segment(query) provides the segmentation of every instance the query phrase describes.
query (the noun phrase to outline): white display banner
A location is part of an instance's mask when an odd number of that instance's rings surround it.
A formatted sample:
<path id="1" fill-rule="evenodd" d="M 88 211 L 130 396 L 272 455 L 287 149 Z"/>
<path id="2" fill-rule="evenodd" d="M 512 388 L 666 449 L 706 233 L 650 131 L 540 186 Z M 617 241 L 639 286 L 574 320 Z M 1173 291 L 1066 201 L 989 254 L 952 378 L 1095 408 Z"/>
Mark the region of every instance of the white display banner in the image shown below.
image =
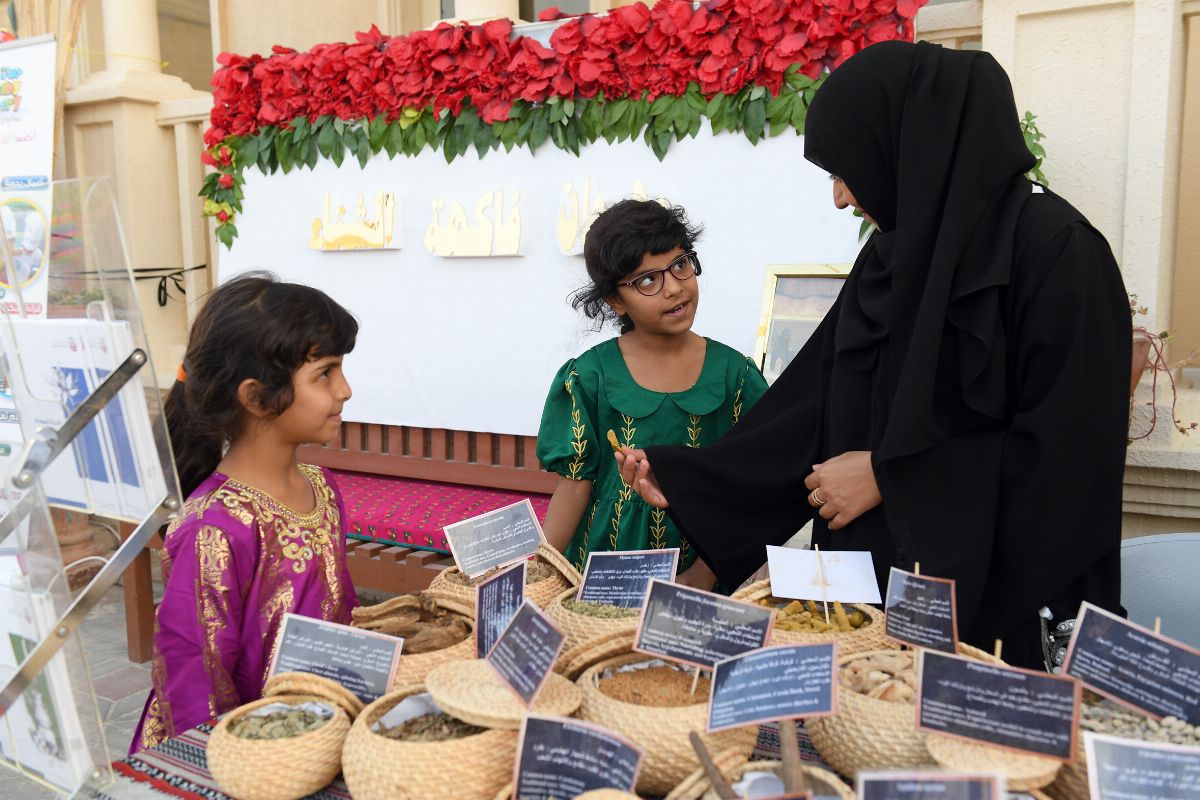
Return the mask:
<path id="1" fill-rule="evenodd" d="M 362 324 L 357 347 L 345 364 L 354 395 L 345 410 L 346 420 L 527 435 L 535 434 L 551 379 L 564 361 L 616 332 L 610 327 L 599 333 L 567 300 L 587 280 L 579 250 L 587 215 L 604 205 L 641 193 L 680 205 L 706 230 L 696 246 L 703 268 L 695 331 L 752 354 L 768 264 L 848 263 L 857 254 L 859 220 L 833 207 L 828 175 L 802 159 L 803 139 L 789 132 L 753 145 L 740 134 L 712 135 L 706 128 L 695 138 L 674 144 L 662 163 L 642 141 L 587 145 L 579 158 L 547 144 L 533 155 L 524 147 L 479 158 L 473 150 L 449 165 L 441 152 L 428 151 L 416 158 L 374 156 L 363 170 L 351 157 L 339 168 L 324 158 L 314 168 L 264 176 L 256 169 L 246 170 L 244 211 L 237 219 L 239 235 L 231 251 L 220 253 L 220 281 L 256 268 L 274 271 L 280 278 L 319 287 L 348 308 Z M 341 243 L 372 238 L 381 249 L 333 251 Z M 462 252 L 518 252 L 514 256 L 460 257 L 435 254 Z"/>
<path id="2" fill-rule="evenodd" d="M 53 35 L 0 44 L 0 228 L 7 240 L 27 317 L 42 317 L 46 315 L 52 191 L 50 183 L 53 166 L 56 48 Z M 18 311 L 16 294 L 5 271 L 0 268 L 0 311 L 11 313 Z"/>

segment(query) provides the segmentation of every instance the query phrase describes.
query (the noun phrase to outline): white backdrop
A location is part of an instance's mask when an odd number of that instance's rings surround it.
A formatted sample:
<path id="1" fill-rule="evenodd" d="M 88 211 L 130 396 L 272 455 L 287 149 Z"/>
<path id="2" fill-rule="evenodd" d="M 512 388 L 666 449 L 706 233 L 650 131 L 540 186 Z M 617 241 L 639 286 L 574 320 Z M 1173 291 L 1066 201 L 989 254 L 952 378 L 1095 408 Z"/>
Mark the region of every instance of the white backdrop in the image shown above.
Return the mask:
<path id="1" fill-rule="evenodd" d="M 264 176 L 253 168 L 246 173 L 244 212 L 237 220 L 239 239 L 220 258 L 220 281 L 251 269 L 268 269 L 288 280 L 319 287 L 348 308 L 362 324 L 357 346 L 345 364 L 354 393 L 344 417 L 355 421 L 534 435 L 550 381 L 562 362 L 616 331 L 590 331 L 591 323 L 569 307 L 567 297 L 587 280 L 581 256 L 563 254 L 556 234 L 567 181 L 577 193 L 588 180 L 592 196 L 610 203 L 630 195 L 638 181 L 651 197 L 661 196 L 684 207 L 706 230 L 696 247 L 704 268 L 695 331 L 749 354 L 753 351 L 768 264 L 846 263 L 856 256 L 858 220 L 832 207 L 829 177 L 802 158 L 802 140 L 789 132 L 753 146 L 741 135 L 712 135 L 705 129 L 697 138 L 674 144 L 662 163 L 642 141 L 588 146 L 579 158 L 546 144 L 534 155 L 524 148 L 494 152 L 479 160 L 474 151 L 448 165 L 440 151 L 414 158 L 375 156 L 363 170 L 349 155 L 340 168 L 323 158 L 314 169 Z M 513 191 L 519 191 L 522 229 L 519 257 L 449 258 L 432 255 L 423 244 L 435 199 L 461 203 L 472 218 L 478 196 L 503 190 L 507 217 Z M 309 248 L 314 218 L 320 216 L 324 193 L 334 191 L 351 212 L 356 194 L 365 192 L 369 219 L 379 191 L 395 192 L 394 222 L 400 250 L 325 252 Z"/>

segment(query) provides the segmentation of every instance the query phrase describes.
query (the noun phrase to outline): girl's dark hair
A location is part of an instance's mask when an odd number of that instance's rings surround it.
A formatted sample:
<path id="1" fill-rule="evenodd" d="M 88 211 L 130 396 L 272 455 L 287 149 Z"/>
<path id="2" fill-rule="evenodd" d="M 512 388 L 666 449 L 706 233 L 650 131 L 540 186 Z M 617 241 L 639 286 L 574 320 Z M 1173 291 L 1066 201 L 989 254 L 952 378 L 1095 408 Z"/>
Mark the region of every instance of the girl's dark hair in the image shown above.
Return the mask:
<path id="1" fill-rule="evenodd" d="M 702 226 L 690 224 L 683 208 L 676 206 L 665 206 L 656 201 L 627 199 L 610 206 L 596 218 L 585 237 L 583 254 L 590 283 L 571 296 L 571 306 L 597 322 L 598 328 L 611 321 L 619 325 L 621 334 L 633 330 L 633 322 L 626 316 L 617 316 L 605 299 L 616 293 L 618 282 L 638 268 L 645 254 L 657 255 L 677 248 L 690 251 L 703 232 Z"/>
<path id="2" fill-rule="evenodd" d="M 165 413 L 183 496 L 188 496 L 216 469 L 227 446 L 239 432 L 245 418 L 237 389 L 245 379 L 255 379 L 262 385 L 257 401 L 274 416 L 286 410 L 293 401 L 293 373 L 310 359 L 349 353 L 354 347 L 359 324 L 344 308 L 318 289 L 279 281 L 271 273 L 258 272 L 241 275 L 213 290 L 193 323 L 183 364 L 185 381 L 176 380 L 165 402 Z"/>

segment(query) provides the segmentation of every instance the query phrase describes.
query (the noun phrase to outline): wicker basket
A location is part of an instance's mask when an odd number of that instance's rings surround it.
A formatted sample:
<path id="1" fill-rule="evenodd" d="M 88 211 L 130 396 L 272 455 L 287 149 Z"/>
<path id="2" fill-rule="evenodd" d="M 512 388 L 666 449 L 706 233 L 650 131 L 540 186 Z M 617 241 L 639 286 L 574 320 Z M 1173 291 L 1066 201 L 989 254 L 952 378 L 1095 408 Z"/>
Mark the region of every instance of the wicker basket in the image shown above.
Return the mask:
<path id="1" fill-rule="evenodd" d="M 1062 763 L 1056 759 L 1009 750 L 938 734 L 929 734 L 926 739 L 926 746 L 930 754 L 938 764 L 950 770 L 995 772 L 1006 775 L 1008 791 L 1015 792 L 1043 788 L 1052 783 L 1059 773 Z"/>
<path id="2" fill-rule="evenodd" d="M 612 788 L 601 788 L 587 791 L 576 796 L 573 800 L 640 800 L 639 796 Z M 495 796 L 494 800 L 514 800 L 514 785 L 510 782 Z"/>
<path id="3" fill-rule="evenodd" d="M 638 616 L 623 618 L 607 618 L 595 617 L 571 611 L 563 605 L 563 601 L 574 597 L 577 593 L 577 587 L 571 587 L 555 598 L 546 608 L 547 614 L 555 621 L 566 636 L 563 652 L 567 653 L 585 642 L 617 633 L 631 632 L 636 630 L 639 620 Z"/>
<path id="4" fill-rule="evenodd" d="M 916 729 L 914 705 L 870 698 L 845 688 L 838 682 L 837 715 L 808 719 L 806 724 L 814 746 L 828 764 L 841 775 L 852 778 L 861 771 L 936 766 L 925 745 L 925 734 Z M 1004 663 L 988 654 L 969 645 L 959 644 L 960 654 L 991 663 Z M 840 657 L 839 664 L 843 666 L 852 661 L 873 653 L 858 653 Z M 880 651 L 895 654 L 893 650 Z"/>
<path id="5" fill-rule="evenodd" d="M 436 591 L 426 591 L 418 594 L 418 598 L 431 599 L 440 608 L 467 618 L 470 635 L 462 641 L 449 647 L 434 651 L 414 654 L 402 654 L 397 667 L 397 671 L 391 685 L 397 687 L 423 683 L 428 673 L 437 666 L 453 661 L 470 660 L 476 658 L 475 625 L 475 614 L 474 603 L 463 603 L 459 597 Z M 400 596 L 369 608 L 377 611 L 386 612 L 390 606 L 399 606 L 409 601 L 409 596 Z"/>
<path id="6" fill-rule="evenodd" d="M 710 734 L 705 734 L 707 709 L 704 698 L 690 706 L 657 708 L 619 701 L 604 694 L 599 688 L 599 681 L 605 669 L 652 660 L 647 655 L 631 652 L 633 633 L 622 633 L 591 642 L 591 651 L 587 658 L 574 664 L 568 674 L 583 669 L 577 683 L 582 691 L 583 701 L 578 717 L 619 733 L 643 751 L 644 757 L 637 788 L 641 793 L 664 796 L 700 764 L 689 740 L 689 731 L 699 732 L 710 752 L 733 749 L 747 758 L 757 738 L 758 726 L 733 729 Z"/>
<path id="7" fill-rule="evenodd" d="M 362 704 L 339 685 L 327 679 L 303 673 L 286 673 L 275 677 L 264 688 L 264 697 L 228 712 L 213 730 L 207 746 L 207 765 L 222 792 L 242 800 L 295 800 L 315 792 L 328 785 L 337 775 L 341 768 L 342 749 L 353 719 L 362 708 Z M 270 740 L 256 740 L 239 737 L 230 731 L 230 726 L 248 713 L 278 701 L 293 705 L 314 701 L 333 709 L 333 716 L 317 729 L 294 737 Z"/>
<path id="8" fill-rule="evenodd" d="M 551 577 L 525 585 L 526 598 L 543 610 L 559 595 L 567 589 L 578 585 L 582 578 L 580 574 L 568 560 L 554 548 L 544 543 L 537 548 L 537 558 L 554 568 L 557 574 Z M 447 575 L 453 573 L 461 573 L 455 565 L 437 574 L 428 588 L 444 597 L 451 598 L 473 609 L 475 605 L 476 587 L 458 584 L 448 579 Z"/>
<path id="9" fill-rule="evenodd" d="M 420 685 L 405 687 L 382 697 L 365 708 L 346 737 L 343 752 L 343 773 L 350 792 L 356 800 L 427 800 L 432 797 L 447 800 L 472 800 L 492 796 L 511 779 L 518 734 L 512 730 L 488 730 L 477 735 L 444 742 L 413 742 L 389 739 L 372 731 L 371 726 L 401 700 L 424 691 Z"/>
<path id="10" fill-rule="evenodd" d="M 736 783 L 748 771 L 764 771 L 778 773 L 782 770 L 782 761 L 750 761 L 736 751 L 728 750 L 715 757 L 714 762 L 731 784 Z M 803 764 L 802 770 L 811 783 L 818 782 L 826 788 L 812 792 L 814 796 L 835 796 L 844 800 L 854 800 L 855 792 L 830 770 L 815 765 Z M 698 768 L 686 778 L 667 796 L 666 800 L 719 800 L 703 768 Z"/>
<path id="11" fill-rule="evenodd" d="M 447 713 L 466 722 L 488 728 L 517 730 L 526 713 L 554 716 L 571 716 L 579 709 L 582 700 L 580 690 L 567 679 L 556 673 L 549 674 L 530 709 L 525 707 L 514 692 L 485 661 L 481 659 L 448 663 L 431 671 L 427 678 L 426 685 L 440 707 Z"/>
<path id="12" fill-rule="evenodd" d="M 867 604 L 854 604 L 846 608 L 859 611 L 871 621 L 859 629 L 849 632 L 810 633 L 780 630 L 777 626 L 773 628 L 769 644 L 806 644 L 836 641 L 838 645 L 838 655 L 843 656 L 858 653 L 897 648 L 899 644 L 885 635 L 885 616 L 881 611 Z M 771 596 L 770 580 L 761 580 L 743 587 L 732 595 L 733 599 L 751 603 Z"/>

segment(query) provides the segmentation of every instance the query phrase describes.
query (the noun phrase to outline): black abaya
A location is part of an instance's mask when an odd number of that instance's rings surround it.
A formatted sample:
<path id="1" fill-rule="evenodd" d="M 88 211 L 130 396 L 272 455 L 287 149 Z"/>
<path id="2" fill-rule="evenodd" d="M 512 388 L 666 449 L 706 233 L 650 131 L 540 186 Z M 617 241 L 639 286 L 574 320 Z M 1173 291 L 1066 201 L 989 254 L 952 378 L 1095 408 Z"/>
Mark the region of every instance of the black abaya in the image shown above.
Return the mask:
<path id="1" fill-rule="evenodd" d="M 1010 661 L 1041 665 L 1038 610 L 1048 606 L 1057 621 L 1074 616 L 1080 600 L 1119 610 L 1120 502 L 1126 435 L 1131 326 L 1124 286 L 1105 239 L 1063 199 L 1033 187 L 1022 175 L 1032 163 L 1021 139 L 1007 78 L 989 55 L 946 51 L 934 46 L 890 43 L 869 48 L 840 67 L 817 95 L 809 115 L 805 156 L 841 176 L 882 229 L 864 247 L 835 306 L 774 386 L 726 438 L 707 449 L 649 448 L 648 457 L 677 523 L 724 585 L 737 585 L 765 561 L 764 545 L 782 543 L 811 518 L 821 548 L 871 551 L 881 585 L 893 564 L 956 580 L 961 635 L 967 641 L 990 649 L 993 639 L 1005 638 Z M 837 532 L 808 505 L 804 480 L 816 463 L 851 450 L 869 450 L 883 503 Z"/>

